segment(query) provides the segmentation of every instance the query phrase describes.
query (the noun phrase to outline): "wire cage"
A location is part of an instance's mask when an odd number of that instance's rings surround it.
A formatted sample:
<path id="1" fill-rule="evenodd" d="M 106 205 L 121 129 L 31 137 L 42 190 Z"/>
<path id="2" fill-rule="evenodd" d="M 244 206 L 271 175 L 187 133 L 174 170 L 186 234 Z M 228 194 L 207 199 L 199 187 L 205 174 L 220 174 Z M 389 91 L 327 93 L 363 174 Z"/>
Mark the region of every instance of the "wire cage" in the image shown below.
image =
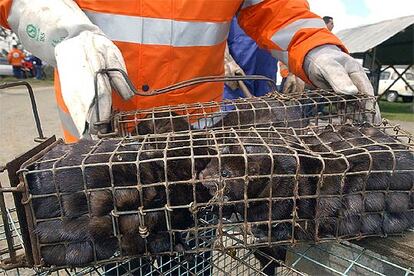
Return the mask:
<path id="1" fill-rule="evenodd" d="M 11 270 L 4 270 L 4 267 L 0 268 L 0 275 L 30 275 L 35 274 L 41 276 L 49 275 L 53 273 L 57 275 L 140 275 L 144 276 L 155 275 L 264 275 L 264 269 L 259 262 L 256 256 L 260 256 L 265 265 L 279 265 L 276 272 L 280 275 L 305 275 L 295 269 L 285 265 L 281 261 L 277 260 L 263 252 L 256 249 L 244 249 L 236 251 L 216 251 L 197 255 L 197 260 L 192 262 L 180 255 L 175 257 L 157 258 L 152 257 L 132 259 L 119 262 L 112 262 L 108 265 L 92 265 L 82 268 L 68 268 L 55 271 L 24 268 L 19 267 Z M 9 222 L 11 231 L 16 239 L 16 245 L 21 249 L 23 244 L 18 219 L 10 220 L 16 216 L 16 209 L 7 209 L 7 213 L 10 218 Z M 0 225 L 0 243 L 6 243 L 3 225 Z M 237 243 L 241 241 L 235 236 L 225 238 L 227 243 Z M 8 256 L 0 255 L 2 261 Z M 204 234 L 209 236 L 209 233 Z"/>
<path id="2" fill-rule="evenodd" d="M 122 137 L 138 135 L 183 132 L 202 129 L 207 130 L 230 129 L 230 128 L 241 129 L 251 127 L 289 127 L 300 128 L 308 126 L 318 126 L 324 124 L 340 124 L 360 122 L 374 123 L 376 111 L 376 98 L 365 94 L 347 95 L 339 95 L 331 91 L 323 90 L 308 90 L 303 93 L 295 93 L 286 95 L 274 92 L 262 97 L 244 98 L 233 100 L 225 100 L 221 102 L 215 102 L 191 104 L 182 104 L 174 106 L 166 106 L 149 109 L 141 109 L 123 112 L 116 112 L 113 117 L 111 131 L 105 134 L 101 133 L 101 137 L 115 136 Z"/>
<path id="3" fill-rule="evenodd" d="M 386 125 L 373 125 L 376 99 L 365 95 L 341 96 L 328 91 L 316 90 L 307 94 L 287 95 L 270 94 L 265 97 L 213 103 L 185 105 L 117 113 L 111 122 L 112 132 L 98 134 L 102 139 L 69 145 L 54 139 L 47 140 L 13 166 L 21 180 L 14 179 L 10 191 L 20 194 L 15 200 L 16 210 L 1 205 L 6 249 L 1 252 L 2 268 L 34 267 L 38 274 L 48 274 L 53 271 L 80 274 L 190 275 L 272 274 L 276 271 L 283 274 L 302 274 L 294 267 L 299 261 L 289 264 L 287 256 L 296 249 L 288 246 L 310 242 L 315 243 L 350 240 L 401 233 L 413 225 L 414 211 L 413 180 L 414 172 L 413 137 L 402 130 Z M 357 260 L 351 260 L 351 266 L 358 264 Z"/>
<path id="4" fill-rule="evenodd" d="M 287 255 L 285 263 L 256 248 L 224 251 L 215 251 L 206 258 L 199 259 L 203 266 L 197 270 L 198 274 L 213 275 L 266 275 L 266 268 L 273 265 L 280 265 L 275 272 L 279 275 L 386 275 L 414 275 L 414 268 L 394 262 L 388 258 L 347 242 L 340 243 L 326 243 L 319 245 L 305 245 L 293 247 L 287 247 Z M 177 275 L 197 275 L 194 270 L 196 266 L 179 257 L 170 257 L 170 259 L 159 259 L 153 258 L 128 260 L 123 262 L 115 262 L 108 266 L 102 265 L 92 265 L 87 267 L 58 270 L 52 275 L 141 275 L 145 276 L 154 275 Z M 22 248 L 23 244 L 18 219 L 10 219 L 16 217 L 16 209 L 7 209 L 7 214 L 10 218 L 9 223 L 17 247 Z M 32 275 L 45 276 L 53 273 L 47 270 L 42 271 L 25 268 L 18 268 L 6 271 L 2 266 L 0 270 L 0 275 L 8 276 L 23 275 Z M 3 225 L 0 224 L 0 245 L 6 242 Z M 236 236 L 228 236 L 226 242 L 231 243 L 240 243 Z M 1 262 L 8 256 L 1 254 L 0 258 Z M 261 257 L 262 265 L 256 257 Z"/>
<path id="5" fill-rule="evenodd" d="M 304 129 L 286 128 L 259 128 L 205 131 L 89 141 L 85 140 L 73 145 L 67 145 L 58 140 L 22 166 L 20 172 L 25 184 L 23 198 L 26 214 L 34 264 L 39 267 L 63 268 L 99 264 L 108 260 L 121 261 L 133 256 L 156 256 L 178 252 L 194 258 L 194 254 L 216 250 L 233 250 L 247 248 L 275 247 L 273 254 L 280 257 L 287 253 L 278 249 L 278 245 L 291 245 L 303 242 L 340 241 L 402 233 L 414 224 L 413 182 L 414 166 L 413 140 L 409 135 L 387 127 L 376 127 L 366 124 L 361 126 L 349 125 L 310 127 Z M 237 235 L 241 242 L 236 244 L 226 244 L 225 237 Z M 205 237 L 205 232 L 213 232 L 213 236 Z"/>

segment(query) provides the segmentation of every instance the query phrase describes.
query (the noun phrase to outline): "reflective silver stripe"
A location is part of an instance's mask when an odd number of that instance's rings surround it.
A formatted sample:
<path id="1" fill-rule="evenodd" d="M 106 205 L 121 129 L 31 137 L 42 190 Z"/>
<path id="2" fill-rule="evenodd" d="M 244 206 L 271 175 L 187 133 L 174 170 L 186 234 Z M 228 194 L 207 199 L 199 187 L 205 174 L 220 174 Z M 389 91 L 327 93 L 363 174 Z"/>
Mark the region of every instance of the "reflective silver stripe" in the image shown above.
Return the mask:
<path id="1" fill-rule="evenodd" d="M 265 0 L 245 0 L 243 4 L 242 5 L 241 9 L 242 9 L 258 4 L 264 1 Z"/>
<path id="2" fill-rule="evenodd" d="M 112 40 L 117 41 L 153 45 L 168 45 L 177 47 L 200 46 L 214 46 L 226 40 L 229 30 L 230 22 L 191 22 L 166 19 L 151 18 L 110 14 L 85 11 L 86 14 L 93 23 L 99 26 L 104 33 Z"/>
<path id="3" fill-rule="evenodd" d="M 300 30 L 306 28 L 326 28 L 326 25 L 322 19 L 316 18 L 312 18 L 314 19 L 300 19 L 290 24 L 282 29 L 278 31 L 272 36 L 271 40 L 284 50 L 287 50 L 290 43 L 295 34 Z"/>
<path id="4" fill-rule="evenodd" d="M 75 124 L 74 123 L 70 115 L 67 113 L 63 111 L 58 107 L 59 116 L 62 124 L 63 128 L 67 131 L 73 136 L 79 138 L 80 138 L 80 135 Z"/>
<path id="5" fill-rule="evenodd" d="M 289 60 L 288 53 L 289 52 L 285 51 L 272 50 L 271 52 L 273 57 L 277 58 L 278 60 L 282 62 L 288 67 L 289 65 Z"/>

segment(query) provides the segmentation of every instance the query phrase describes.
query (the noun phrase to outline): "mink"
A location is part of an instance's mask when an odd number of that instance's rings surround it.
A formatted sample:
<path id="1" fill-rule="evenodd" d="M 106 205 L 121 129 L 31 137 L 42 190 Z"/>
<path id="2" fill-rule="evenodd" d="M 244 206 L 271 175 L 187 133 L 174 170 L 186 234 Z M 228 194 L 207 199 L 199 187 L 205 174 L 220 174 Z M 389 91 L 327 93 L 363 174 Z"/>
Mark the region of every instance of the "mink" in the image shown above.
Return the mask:
<path id="1" fill-rule="evenodd" d="M 100 190 L 96 191 L 90 192 L 89 196 L 90 208 L 90 213 L 92 217 L 98 217 L 108 215 L 113 209 L 114 208 L 113 197 L 111 190 Z"/>
<path id="2" fill-rule="evenodd" d="M 140 120 L 131 133 L 132 136 L 140 135 L 155 134 L 173 133 L 191 130 L 191 127 L 188 121 L 186 116 L 182 115 L 181 116 L 174 112 L 155 112 L 148 115 L 144 118 Z"/>
<path id="3" fill-rule="evenodd" d="M 41 247 L 40 251 L 43 262 L 47 265 L 63 266 L 66 265 L 66 249 L 65 245 L 61 244 L 58 245 L 44 246 Z"/>
<path id="4" fill-rule="evenodd" d="M 304 135 L 304 148 L 312 148 L 318 155 L 312 155 L 293 143 L 287 144 L 295 150 L 287 155 L 288 147 L 279 146 L 267 137 L 261 137 L 269 146 L 259 145 L 250 137 L 235 139 L 227 138 L 226 143 L 220 150 L 220 159 L 213 157 L 208 165 L 200 174 L 200 179 L 215 199 L 215 205 L 233 206 L 232 211 L 240 214 L 242 218 L 250 222 L 265 222 L 271 220 L 291 219 L 295 213 L 297 219 L 309 222 L 305 232 L 295 228 L 295 238 L 303 237 L 308 238 L 314 235 L 317 227 L 319 237 L 327 238 L 339 235 L 346 238 L 355 237 L 361 233 L 366 234 L 395 233 L 403 231 L 413 224 L 412 207 L 413 195 L 407 191 L 412 188 L 411 174 L 404 171 L 411 171 L 414 164 L 412 159 L 413 153 L 401 145 L 381 145 L 363 134 L 358 127 L 352 126 L 335 127 L 330 126 L 317 135 L 319 139 Z M 265 224 L 251 228 L 255 236 L 268 239 L 268 230 Z M 278 231 L 272 228 L 272 239 L 280 240 L 288 237 L 286 229 Z M 299 183 L 298 195 L 300 199 L 292 199 L 295 183 Z M 391 174 L 385 171 L 392 170 L 393 165 L 404 172 Z M 297 180 L 288 176 L 297 173 L 302 176 Z M 271 190 L 274 198 L 271 204 L 268 199 Z M 403 180 L 399 183 L 393 180 L 397 175 Z M 264 199 L 254 201 L 244 202 L 245 197 L 249 199 Z M 271 148 L 273 155 L 272 161 L 267 153 Z M 383 141 L 387 140 L 384 135 L 376 134 Z M 232 212 L 222 212 L 228 219 Z M 273 163 L 273 179 L 269 178 Z M 305 195 L 310 196 L 305 200 L 300 197 Z M 316 220 L 317 224 L 313 226 L 312 219 Z M 393 162 L 393 153 L 397 162 Z M 309 177 L 305 175 L 322 175 Z M 292 209 L 296 202 L 296 210 Z M 299 187 L 308 187 L 305 190 Z M 383 190 L 389 190 L 385 194 Z"/>
<path id="5" fill-rule="evenodd" d="M 385 213 L 384 216 L 383 228 L 385 233 L 390 234 L 396 233 L 400 233 L 413 226 L 414 224 L 414 212 L 412 211 L 407 211 L 409 212 L 389 213 Z"/>
<path id="6" fill-rule="evenodd" d="M 391 191 L 385 195 L 386 211 L 390 213 L 396 213 L 408 211 L 410 198 L 408 192 L 391 192 Z"/>
<path id="7" fill-rule="evenodd" d="M 246 99 L 229 104 L 227 113 L 222 112 L 218 118 L 220 120 L 213 125 L 213 129 L 220 128 L 228 128 L 232 127 L 237 128 L 248 128 L 253 126 L 258 127 L 267 127 L 271 126 L 278 127 L 290 127 L 301 128 L 305 127 L 309 124 L 308 120 L 303 117 L 303 108 L 298 103 L 293 101 L 285 102 L 279 102 L 268 95 L 260 99 L 254 98 L 250 99 Z M 214 118 L 213 121 L 217 121 Z"/>
<path id="8" fill-rule="evenodd" d="M 385 210 L 385 197 L 384 193 L 380 192 L 368 192 L 364 195 L 365 199 L 364 203 L 365 205 L 365 210 L 368 212 L 380 212 Z"/>
<path id="9" fill-rule="evenodd" d="M 300 195 L 312 195 L 315 191 L 314 187 L 309 183 L 312 179 L 305 177 L 295 180 L 296 171 L 300 170 L 299 165 L 293 152 L 282 145 L 272 144 L 270 148 L 273 159 L 268 155 L 252 155 L 259 153 L 267 153 L 269 149 L 260 145 L 253 145 L 254 139 L 250 137 L 242 137 L 243 146 L 232 145 L 222 147 L 221 153 L 220 164 L 218 158 L 213 158 L 207 166 L 200 174 L 200 181 L 206 186 L 213 197 L 217 197 L 216 204 L 220 205 L 225 202 L 226 206 L 233 205 L 234 211 L 240 214 L 242 218 L 250 222 L 267 222 L 269 218 L 273 221 L 284 219 L 292 219 L 293 216 L 307 218 L 311 218 L 314 214 L 314 199 L 300 199 Z M 280 223 L 271 228 L 272 240 L 278 241 L 283 240 L 289 240 L 292 232 L 290 223 Z M 251 230 L 256 237 L 266 239 L 269 231 L 267 225 L 254 225 Z M 296 202 L 297 213 L 293 208 L 295 201 L 293 192 L 295 185 L 298 185 L 299 198 Z M 277 198 L 272 200 L 270 207 L 269 199 L 270 195 Z M 271 170 L 275 174 L 271 180 L 267 175 L 271 174 Z M 247 186 L 245 182 L 245 173 L 249 176 Z M 247 158 L 242 157 L 245 151 Z M 273 143 L 277 143 L 275 139 L 271 139 Z M 253 202 L 251 199 L 260 199 Z M 231 213 L 224 212 L 225 216 Z M 220 177 L 224 181 L 219 181 Z M 247 198 L 248 202 L 243 201 Z M 244 211 L 247 206 L 247 212 Z"/>
<path id="10" fill-rule="evenodd" d="M 97 223 L 93 224 L 87 215 L 76 219 L 69 219 L 49 221 L 39 223 L 35 230 L 40 242 L 44 244 L 51 243 L 63 243 L 58 245 L 48 246 L 42 246 L 41 251 L 41 255 L 46 264 L 53 265 L 64 266 L 62 265 L 75 266 L 84 265 L 94 260 L 96 255 L 97 260 L 99 260 L 111 257 L 117 249 L 117 244 L 115 239 L 109 237 L 108 233 L 100 240 L 94 236 L 94 232 L 90 232 L 91 229 L 102 235 L 102 228 L 97 227 Z M 92 224 L 94 227 L 90 227 Z"/>
<path id="11" fill-rule="evenodd" d="M 361 233 L 364 235 L 370 235 L 374 234 L 381 235 L 383 231 L 382 226 L 382 217 L 380 213 L 371 213 L 363 216 L 362 217 Z"/>

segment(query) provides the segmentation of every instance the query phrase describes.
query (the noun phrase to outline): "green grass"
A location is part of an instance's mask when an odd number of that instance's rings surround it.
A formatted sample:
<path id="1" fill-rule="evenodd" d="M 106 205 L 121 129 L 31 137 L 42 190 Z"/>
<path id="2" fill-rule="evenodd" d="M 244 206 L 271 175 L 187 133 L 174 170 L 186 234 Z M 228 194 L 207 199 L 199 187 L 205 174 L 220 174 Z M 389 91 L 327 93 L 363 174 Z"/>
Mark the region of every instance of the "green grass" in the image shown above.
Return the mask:
<path id="1" fill-rule="evenodd" d="M 52 85 L 53 84 L 53 80 L 51 79 L 42 80 L 32 79 L 34 78 L 21 79 L 19 80 L 13 77 L 3 77 L 5 78 L 0 78 L 0 83 L 2 83 L 7 82 L 7 83 L 19 81 L 27 81 L 30 85 L 34 86 L 48 84 L 48 85 Z"/>
<path id="2" fill-rule="evenodd" d="M 396 120 L 414 122 L 414 120 L 413 103 L 409 103 L 397 102 L 391 103 L 384 100 L 379 101 L 382 116 L 387 119 L 392 120 Z"/>

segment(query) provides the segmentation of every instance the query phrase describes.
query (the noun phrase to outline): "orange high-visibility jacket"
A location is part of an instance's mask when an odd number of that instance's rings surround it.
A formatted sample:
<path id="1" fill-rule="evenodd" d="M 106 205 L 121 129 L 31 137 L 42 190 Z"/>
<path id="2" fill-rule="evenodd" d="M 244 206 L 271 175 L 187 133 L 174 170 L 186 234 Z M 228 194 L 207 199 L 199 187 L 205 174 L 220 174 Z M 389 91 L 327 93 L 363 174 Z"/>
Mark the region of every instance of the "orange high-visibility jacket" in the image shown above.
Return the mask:
<path id="1" fill-rule="evenodd" d="M 13 66 L 22 66 L 22 62 L 25 57 L 24 53 L 21 50 L 17 49 L 13 49 L 8 53 L 8 57 L 7 58 L 9 63 Z"/>
<path id="2" fill-rule="evenodd" d="M 303 79 L 308 80 L 302 68 L 304 57 L 311 49 L 324 44 L 334 44 L 344 49 L 340 40 L 327 30 L 324 22 L 321 18 L 309 11 L 309 3 L 305 0 L 136 0 L 75 0 L 94 24 L 98 25 L 101 29 L 120 49 L 125 59 L 128 73 L 137 89 L 159 88 L 196 77 L 214 75 L 222 75 L 224 71 L 224 50 L 230 23 L 233 16 L 237 14 L 240 25 L 261 47 L 267 49 L 280 60 L 289 65 L 290 71 Z M 123 101 L 119 95 L 113 94 L 113 109 L 118 110 L 128 110 L 158 106 L 221 100 L 223 85 L 219 84 L 206 84 L 191 88 L 151 97 L 136 96 L 127 102 Z M 57 92 L 57 99 L 67 141 L 72 141 L 79 137 L 75 127 L 70 124 L 70 116 L 59 92 Z M 2 25 L 7 26 L 7 19 L 12 0 L 0 0 L 0 17 Z"/>

